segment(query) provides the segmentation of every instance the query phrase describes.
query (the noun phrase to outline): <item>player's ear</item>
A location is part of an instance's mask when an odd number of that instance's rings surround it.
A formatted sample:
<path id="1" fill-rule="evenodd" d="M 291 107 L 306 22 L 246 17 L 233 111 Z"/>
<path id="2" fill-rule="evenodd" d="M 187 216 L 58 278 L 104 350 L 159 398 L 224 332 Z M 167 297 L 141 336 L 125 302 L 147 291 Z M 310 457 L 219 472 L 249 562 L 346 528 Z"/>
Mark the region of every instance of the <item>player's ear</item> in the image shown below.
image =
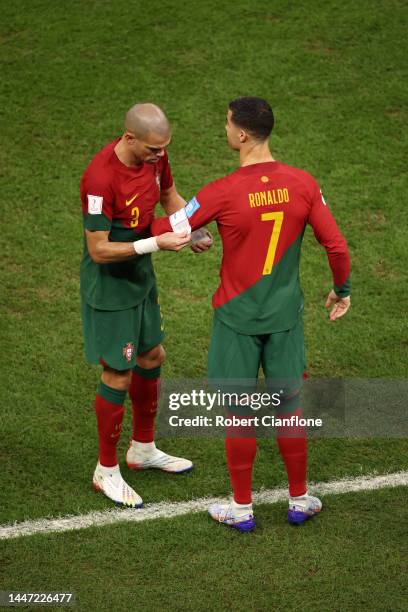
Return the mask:
<path id="1" fill-rule="evenodd" d="M 239 135 L 240 144 L 241 143 L 243 143 L 247 141 L 248 137 L 247 133 L 243 130 L 240 130 Z"/>
<path id="2" fill-rule="evenodd" d="M 135 136 L 132 132 L 126 131 L 124 134 L 124 138 L 127 144 L 132 144 L 135 142 L 136 138 Z"/>

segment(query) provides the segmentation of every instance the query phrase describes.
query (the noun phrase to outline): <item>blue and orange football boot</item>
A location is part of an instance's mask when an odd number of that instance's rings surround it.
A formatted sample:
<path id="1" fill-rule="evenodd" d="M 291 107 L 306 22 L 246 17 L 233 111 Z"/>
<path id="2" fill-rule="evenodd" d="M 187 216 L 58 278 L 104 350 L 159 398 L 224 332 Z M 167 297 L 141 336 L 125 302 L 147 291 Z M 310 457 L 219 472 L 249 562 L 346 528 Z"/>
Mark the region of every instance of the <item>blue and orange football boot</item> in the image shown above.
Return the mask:
<path id="1" fill-rule="evenodd" d="M 252 510 L 252 505 L 248 506 L 246 511 L 239 510 L 238 512 L 233 502 L 230 504 L 224 504 L 226 505 L 216 503 L 211 505 L 208 510 L 211 517 L 218 522 L 238 530 L 241 532 L 250 532 L 254 530 L 256 526 L 256 524 Z"/>
<path id="2" fill-rule="evenodd" d="M 316 497 L 306 494 L 300 497 L 289 497 L 288 521 L 290 524 L 299 525 L 316 515 L 322 510 L 322 502 Z"/>

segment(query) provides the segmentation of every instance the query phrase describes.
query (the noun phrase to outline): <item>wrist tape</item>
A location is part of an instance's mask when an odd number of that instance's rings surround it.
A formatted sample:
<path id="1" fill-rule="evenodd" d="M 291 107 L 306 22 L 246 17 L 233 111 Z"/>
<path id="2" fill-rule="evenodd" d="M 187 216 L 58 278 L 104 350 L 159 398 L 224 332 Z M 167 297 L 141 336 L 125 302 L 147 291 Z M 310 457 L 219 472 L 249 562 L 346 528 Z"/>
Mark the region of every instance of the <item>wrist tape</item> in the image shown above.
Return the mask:
<path id="1" fill-rule="evenodd" d="M 139 255 L 155 252 L 159 250 L 157 243 L 156 237 L 150 237 L 150 238 L 134 241 L 133 244 L 135 252 Z"/>

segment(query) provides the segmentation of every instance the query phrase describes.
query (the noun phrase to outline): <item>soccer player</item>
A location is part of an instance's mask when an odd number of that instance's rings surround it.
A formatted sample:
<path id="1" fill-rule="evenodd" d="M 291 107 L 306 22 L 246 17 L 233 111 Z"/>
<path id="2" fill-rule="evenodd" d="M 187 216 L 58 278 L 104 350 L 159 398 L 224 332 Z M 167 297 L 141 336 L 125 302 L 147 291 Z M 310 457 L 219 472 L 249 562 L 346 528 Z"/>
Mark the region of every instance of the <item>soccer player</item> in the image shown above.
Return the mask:
<path id="1" fill-rule="evenodd" d="M 277 416 L 300 416 L 299 393 L 305 365 L 302 314 L 303 298 L 299 282 L 299 263 L 302 240 L 306 225 L 310 224 L 318 241 L 325 247 L 333 277 L 333 288 L 328 295 L 326 307 L 331 308 L 329 319 L 334 322 L 346 313 L 350 305 L 349 260 L 347 245 L 323 197 L 317 182 L 309 173 L 273 159 L 269 146 L 269 137 L 274 124 L 273 110 L 265 100 L 255 97 L 242 97 L 230 102 L 227 117 L 226 130 L 229 147 L 239 152 L 240 167 L 230 174 L 205 186 L 185 207 L 168 218 L 156 219 L 152 226 L 152 234 L 195 229 L 216 219 L 223 246 L 220 284 L 213 298 L 214 316 L 208 359 L 208 376 L 210 380 L 257 379 L 260 365 L 271 388 L 279 389 L 282 381 L 286 382 Z M 229 430 L 225 441 L 227 462 L 233 491 L 233 499 L 230 505 L 215 504 L 208 510 L 215 520 L 243 531 L 251 531 L 255 526 L 251 495 L 252 469 L 256 452 L 256 438 L 253 428 L 242 425 Z M 307 449 L 305 429 L 293 426 L 279 428 L 277 442 L 287 470 L 289 489 L 288 522 L 301 523 L 321 510 L 322 505 L 319 499 L 308 494 L 306 486 Z M 239 407 L 231 408 L 239 417 Z"/>
<path id="2" fill-rule="evenodd" d="M 151 253 L 160 249 L 178 251 L 189 242 L 190 236 L 185 232 L 181 234 L 165 233 L 157 237 L 150 237 L 149 227 L 153 219 L 155 205 L 159 201 L 168 215 L 185 206 L 174 184 L 166 151 L 171 139 L 171 128 L 163 110 L 152 104 L 136 104 L 126 114 L 124 135 L 106 146 L 96 154 L 84 172 L 81 183 L 81 194 L 85 235 L 81 272 L 81 298 L 86 357 L 90 363 L 103 365 L 103 370 L 95 401 L 99 443 L 99 458 L 93 477 L 93 487 L 118 504 L 131 507 L 141 507 L 142 499 L 122 478 L 117 459 L 116 448 L 121 432 L 125 398 L 128 390 L 132 404 L 133 434 L 126 458 L 129 469 L 157 468 L 167 472 L 180 473 L 192 469 L 191 460 L 168 455 L 156 448 L 154 441 L 154 423 L 157 407 L 160 371 L 165 355 L 161 342 L 164 336 Z M 194 246 L 197 252 L 210 247 L 211 239 L 205 237 Z"/>

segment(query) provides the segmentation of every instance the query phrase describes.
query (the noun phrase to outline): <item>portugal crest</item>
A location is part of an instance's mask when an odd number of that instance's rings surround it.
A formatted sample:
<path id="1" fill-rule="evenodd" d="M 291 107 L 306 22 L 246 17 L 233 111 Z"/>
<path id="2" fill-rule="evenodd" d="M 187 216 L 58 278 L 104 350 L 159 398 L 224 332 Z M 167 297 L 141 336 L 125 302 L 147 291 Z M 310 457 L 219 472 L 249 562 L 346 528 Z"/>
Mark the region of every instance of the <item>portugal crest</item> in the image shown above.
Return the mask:
<path id="1" fill-rule="evenodd" d="M 123 355 L 127 362 L 131 362 L 131 361 L 133 357 L 135 348 L 133 343 L 130 342 L 126 344 L 123 349 Z"/>

